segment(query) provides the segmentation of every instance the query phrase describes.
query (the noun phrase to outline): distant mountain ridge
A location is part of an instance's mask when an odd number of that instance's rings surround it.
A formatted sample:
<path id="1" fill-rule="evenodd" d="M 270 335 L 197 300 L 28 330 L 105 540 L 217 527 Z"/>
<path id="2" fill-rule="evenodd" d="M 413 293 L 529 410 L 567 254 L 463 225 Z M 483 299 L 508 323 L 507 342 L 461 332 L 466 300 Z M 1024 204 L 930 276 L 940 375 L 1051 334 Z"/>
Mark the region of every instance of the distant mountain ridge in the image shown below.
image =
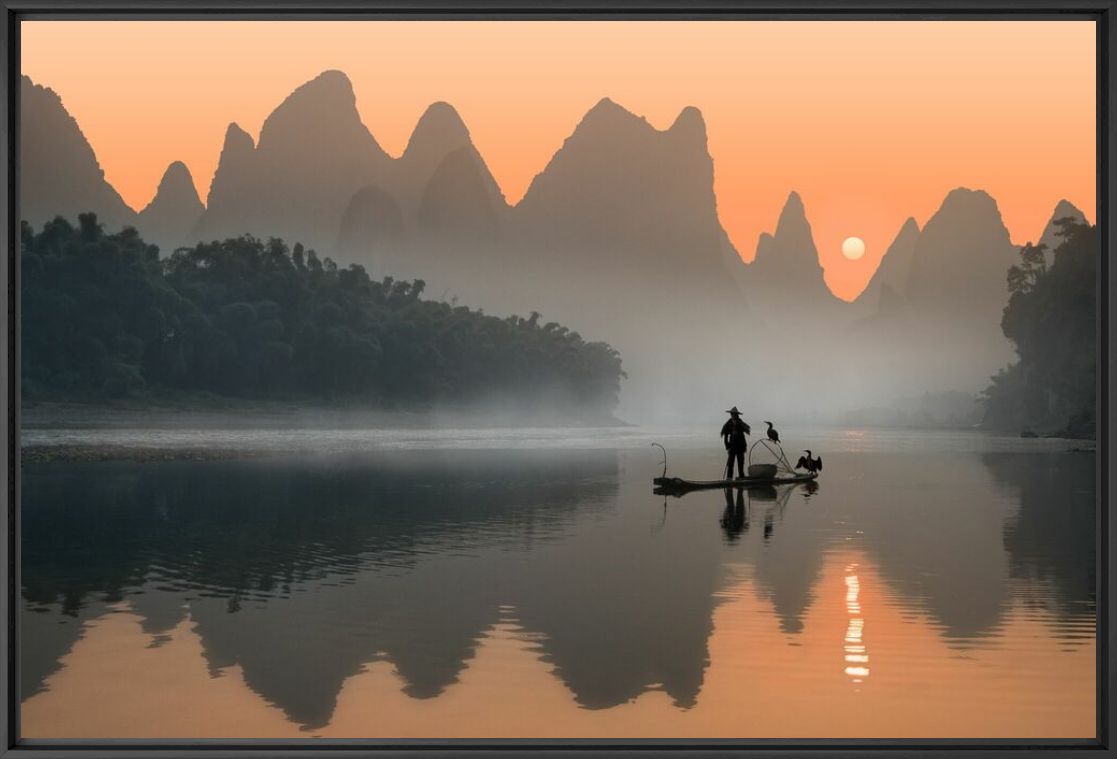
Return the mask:
<path id="1" fill-rule="evenodd" d="M 535 312 L 619 347 L 633 376 L 648 377 L 647 397 L 672 391 L 699 395 L 693 380 L 670 376 L 661 356 L 665 344 L 677 355 L 673 363 L 710 366 L 710 392 L 726 392 L 744 356 L 777 356 L 852 328 L 869 351 L 885 345 L 896 360 L 925 348 L 929 331 L 955 322 L 981 324 L 973 371 L 941 380 L 972 383 L 1008 346 L 998 329 L 1007 269 L 1018 257 L 992 197 L 979 190 L 955 188 L 921 230 L 913 218 L 905 221 L 862 295 L 851 304 L 835 297 L 826 284 L 803 198 L 791 191 L 772 232 L 760 235 L 753 263 L 744 265 L 719 220 L 704 118 L 695 107 L 683 108 L 669 128 L 660 130 L 606 97 L 591 108 L 514 206 L 508 204 L 458 112 L 446 102 L 434 103 L 422 114 L 400 158 L 388 155 L 360 119 L 351 82 L 341 71 L 326 71 L 296 88 L 265 120 L 258 141 L 234 123 L 228 125 L 217 168 L 204 205 L 184 163 L 170 164 L 151 203 L 137 215 L 105 180 L 92 149 L 56 94 L 23 78 L 24 114 L 42 126 L 30 132 L 22 145 L 20 197 L 24 219 L 38 226 L 51 217 L 93 210 L 109 229 L 131 224 L 166 254 L 179 245 L 248 234 L 302 243 L 340 262 L 362 264 L 374 278 L 424 279 L 429 294 L 502 314 Z M 854 387 L 870 369 L 856 366 L 864 350 L 851 348 L 833 362 Z M 1054 218 L 1082 213 L 1063 200 L 1041 238 L 1052 239 Z M 780 397 L 799 398 L 804 390 L 781 380 Z M 949 329 L 934 339 L 954 340 Z"/>
<path id="2" fill-rule="evenodd" d="M 295 89 L 265 120 L 256 146 L 235 124 L 230 125 L 206 208 L 194 236 L 201 240 L 217 239 L 249 233 L 259 236 L 276 236 L 330 253 L 336 242 L 341 219 L 348 202 L 359 189 L 385 175 L 391 160 L 360 120 L 351 83 L 342 72 L 330 70 Z"/>
<path id="3" fill-rule="evenodd" d="M 940 207 L 920 230 L 912 219 L 905 223 L 884 258 L 865 296 L 878 298 L 875 312 L 857 323 L 847 365 L 854 385 L 872 387 L 879 377 L 902 378 L 903 385 L 931 390 L 983 389 L 991 376 L 1010 361 L 1013 349 L 1001 330 L 1001 316 L 1008 299 L 1007 276 L 1009 267 L 1019 261 L 1019 249 L 1011 242 L 995 200 L 984 191 L 959 188 L 950 191 Z"/>

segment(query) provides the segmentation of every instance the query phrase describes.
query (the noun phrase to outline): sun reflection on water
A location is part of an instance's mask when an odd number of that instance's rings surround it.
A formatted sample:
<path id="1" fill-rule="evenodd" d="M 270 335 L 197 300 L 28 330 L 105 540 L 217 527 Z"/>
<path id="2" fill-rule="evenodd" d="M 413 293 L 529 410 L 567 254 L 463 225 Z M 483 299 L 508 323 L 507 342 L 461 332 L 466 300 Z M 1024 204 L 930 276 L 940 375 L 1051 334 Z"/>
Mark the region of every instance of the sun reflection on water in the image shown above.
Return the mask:
<path id="1" fill-rule="evenodd" d="M 868 664 L 869 658 L 864 641 L 864 620 L 860 603 L 860 583 L 856 572 L 857 564 L 848 564 L 846 568 L 846 608 L 849 615 L 849 621 L 844 639 L 845 663 L 845 673 L 856 683 L 860 683 L 869 676 L 870 670 Z"/>

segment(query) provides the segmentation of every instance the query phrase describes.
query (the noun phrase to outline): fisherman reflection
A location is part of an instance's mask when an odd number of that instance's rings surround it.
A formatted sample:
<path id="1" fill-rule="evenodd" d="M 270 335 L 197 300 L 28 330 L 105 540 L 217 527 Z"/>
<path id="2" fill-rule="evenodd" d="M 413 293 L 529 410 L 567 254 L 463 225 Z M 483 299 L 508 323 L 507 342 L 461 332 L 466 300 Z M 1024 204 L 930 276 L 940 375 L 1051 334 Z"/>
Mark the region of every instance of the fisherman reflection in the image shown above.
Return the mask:
<path id="1" fill-rule="evenodd" d="M 768 502 L 764 512 L 763 525 L 763 539 L 765 543 L 769 542 L 774 530 L 774 508 L 782 509 L 786 502 L 786 497 L 791 489 L 785 488 L 782 494 L 773 486 L 751 488 L 749 494 L 750 502 L 754 500 Z"/>
<path id="2" fill-rule="evenodd" d="M 721 525 L 724 531 L 727 542 L 734 543 L 749 527 L 749 514 L 745 502 L 744 490 L 740 488 L 735 489 L 727 487 L 724 491 L 726 505 L 721 520 Z M 734 499 L 734 489 L 736 494 Z"/>

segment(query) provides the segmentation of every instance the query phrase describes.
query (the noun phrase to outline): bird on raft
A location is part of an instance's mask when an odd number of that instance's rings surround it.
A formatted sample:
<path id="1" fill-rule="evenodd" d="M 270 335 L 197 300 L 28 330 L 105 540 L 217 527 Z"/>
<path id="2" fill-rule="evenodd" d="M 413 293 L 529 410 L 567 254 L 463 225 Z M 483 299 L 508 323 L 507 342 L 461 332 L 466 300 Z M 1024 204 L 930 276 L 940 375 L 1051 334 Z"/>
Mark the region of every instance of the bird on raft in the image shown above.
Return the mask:
<path id="1" fill-rule="evenodd" d="M 801 456 L 796 465 L 796 469 L 805 469 L 813 475 L 823 469 L 821 457 L 812 458 L 812 453 L 808 448 L 804 452 L 807 456 Z"/>
<path id="2" fill-rule="evenodd" d="M 767 426 L 768 424 L 767 437 L 769 440 L 778 444 L 780 442 L 779 437 L 778 431 L 774 429 L 772 422 L 768 421 L 763 421 Z"/>

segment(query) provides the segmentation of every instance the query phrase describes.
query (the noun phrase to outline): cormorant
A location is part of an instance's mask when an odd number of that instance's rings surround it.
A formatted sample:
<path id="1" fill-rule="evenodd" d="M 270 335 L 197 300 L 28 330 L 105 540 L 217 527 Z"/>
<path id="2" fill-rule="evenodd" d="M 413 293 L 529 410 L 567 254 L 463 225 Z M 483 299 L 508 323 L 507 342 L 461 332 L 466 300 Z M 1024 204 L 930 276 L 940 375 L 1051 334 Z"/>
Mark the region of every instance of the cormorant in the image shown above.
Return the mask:
<path id="1" fill-rule="evenodd" d="M 778 431 L 774 429 L 772 422 L 768 421 L 763 422 L 768 425 L 767 436 L 768 439 L 778 444 L 779 442 L 779 435 Z"/>
<path id="2" fill-rule="evenodd" d="M 822 461 L 820 456 L 815 458 L 811 457 L 812 453 L 808 448 L 805 451 L 806 456 L 801 456 L 796 465 L 796 469 L 804 469 L 813 474 L 822 470 Z"/>

